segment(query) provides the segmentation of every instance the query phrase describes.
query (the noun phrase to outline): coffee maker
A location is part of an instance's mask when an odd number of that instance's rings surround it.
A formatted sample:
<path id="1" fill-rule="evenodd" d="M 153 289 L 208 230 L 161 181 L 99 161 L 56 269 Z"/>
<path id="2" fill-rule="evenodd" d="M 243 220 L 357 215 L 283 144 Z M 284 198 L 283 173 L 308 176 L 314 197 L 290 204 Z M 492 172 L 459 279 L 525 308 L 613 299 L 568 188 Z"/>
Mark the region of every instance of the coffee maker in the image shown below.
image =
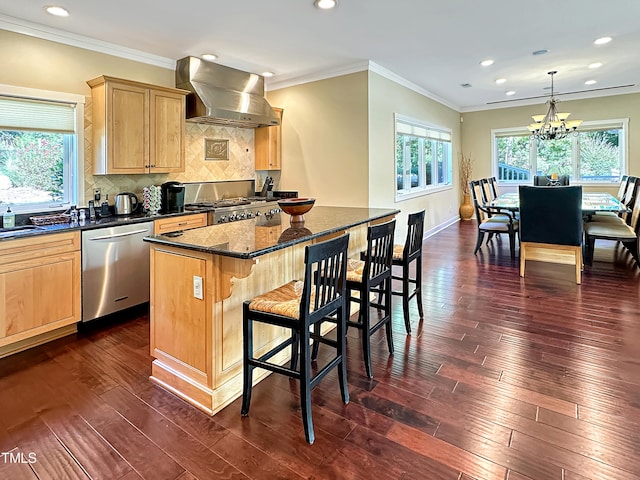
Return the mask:
<path id="1" fill-rule="evenodd" d="M 178 213 L 184 211 L 184 205 L 185 189 L 184 185 L 179 182 L 171 181 L 161 185 L 162 196 L 161 209 L 163 213 Z"/>

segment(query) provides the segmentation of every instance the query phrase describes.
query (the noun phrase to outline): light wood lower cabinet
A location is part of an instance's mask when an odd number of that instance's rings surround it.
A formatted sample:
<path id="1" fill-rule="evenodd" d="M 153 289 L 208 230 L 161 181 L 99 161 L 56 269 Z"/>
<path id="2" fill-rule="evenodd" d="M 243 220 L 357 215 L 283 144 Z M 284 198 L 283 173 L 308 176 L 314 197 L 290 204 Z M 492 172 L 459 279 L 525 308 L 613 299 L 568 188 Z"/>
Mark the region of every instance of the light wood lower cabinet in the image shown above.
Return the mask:
<path id="1" fill-rule="evenodd" d="M 201 213 L 199 214 L 185 215 L 161 219 L 154 222 L 154 234 L 158 235 L 182 230 L 202 227 L 207 225 L 207 213 Z"/>
<path id="2" fill-rule="evenodd" d="M 59 335 L 43 335 L 66 326 L 75 325 L 81 318 L 80 284 L 81 272 L 80 237 L 78 232 L 45 235 L 0 242 L 0 357 L 72 332 L 73 328 L 61 330 Z M 43 336 L 42 340 L 28 341 L 38 336 Z M 11 345 L 19 343 L 19 347 L 11 348 Z"/>

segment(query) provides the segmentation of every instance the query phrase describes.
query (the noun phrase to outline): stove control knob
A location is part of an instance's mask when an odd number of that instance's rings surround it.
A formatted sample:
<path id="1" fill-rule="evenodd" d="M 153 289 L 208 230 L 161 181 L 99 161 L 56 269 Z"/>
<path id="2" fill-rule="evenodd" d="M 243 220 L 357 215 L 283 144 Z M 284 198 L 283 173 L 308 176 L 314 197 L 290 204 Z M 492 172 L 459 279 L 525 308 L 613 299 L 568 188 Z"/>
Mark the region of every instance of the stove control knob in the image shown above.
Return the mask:
<path id="1" fill-rule="evenodd" d="M 257 217 L 258 217 L 262 215 L 262 212 L 258 211 L 255 213 L 256 218 Z"/>
<path id="2" fill-rule="evenodd" d="M 245 213 L 241 213 L 237 215 L 237 219 L 240 220 L 245 219 Z"/>
<path id="3" fill-rule="evenodd" d="M 223 215 L 218 219 L 218 223 L 226 223 L 227 221 L 227 217 L 224 215 Z"/>
<path id="4" fill-rule="evenodd" d="M 277 213 L 276 210 L 277 209 L 270 209 L 269 212 L 269 214 L 273 215 L 273 214 Z"/>
<path id="5" fill-rule="evenodd" d="M 246 217 L 248 219 L 254 218 L 255 214 L 252 212 L 247 212 Z"/>
<path id="6" fill-rule="evenodd" d="M 235 221 L 237 217 L 236 214 L 230 214 L 228 218 L 228 219 L 230 222 Z"/>

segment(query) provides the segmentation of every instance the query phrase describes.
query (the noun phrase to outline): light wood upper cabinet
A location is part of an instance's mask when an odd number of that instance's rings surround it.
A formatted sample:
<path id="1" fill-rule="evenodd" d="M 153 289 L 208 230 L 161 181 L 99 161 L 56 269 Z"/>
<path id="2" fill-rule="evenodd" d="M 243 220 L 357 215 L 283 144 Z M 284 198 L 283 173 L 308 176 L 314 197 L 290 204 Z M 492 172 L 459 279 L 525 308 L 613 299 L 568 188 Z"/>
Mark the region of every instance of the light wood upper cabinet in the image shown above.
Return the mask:
<path id="1" fill-rule="evenodd" d="M 255 129 L 255 170 L 281 170 L 281 125 L 276 126 L 262 127 Z M 282 122 L 283 114 L 283 109 L 274 107 L 273 109 L 278 115 Z"/>
<path id="2" fill-rule="evenodd" d="M 110 77 L 102 76 L 87 82 L 92 89 L 94 174 L 124 174 L 171 173 L 184 171 L 184 137 L 185 97 L 188 92 L 182 90 L 156 86 Z"/>
<path id="3" fill-rule="evenodd" d="M 0 348 L 78 322 L 80 318 L 81 308 L 80 300 L 81 264 L 79 231 L 39 236 L 0 242 Z"/>

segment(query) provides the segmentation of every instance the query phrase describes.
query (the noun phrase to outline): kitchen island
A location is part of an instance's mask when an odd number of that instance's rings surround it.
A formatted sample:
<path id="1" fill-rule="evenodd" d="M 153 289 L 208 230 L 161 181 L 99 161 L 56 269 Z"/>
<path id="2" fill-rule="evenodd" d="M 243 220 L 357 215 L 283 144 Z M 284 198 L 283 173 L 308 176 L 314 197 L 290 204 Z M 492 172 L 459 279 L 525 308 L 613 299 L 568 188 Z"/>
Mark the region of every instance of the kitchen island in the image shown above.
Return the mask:
<path id="1" fill-rule="evenodd" d="M 151 243 L 150 349 L 153 359 L 151 380 L 209 414 L 213 415 L 242 394 L 242 302 L 294 279 L 301 279 L 304 274 L 304 247 L 349 232 L 349 256 L 356 256 L 366 248 L 366 236 L 368 225 L 392 220 L 400 211 L 393 209 L 330 207 L 317 206 L 305 215 L 305 223 L 291 226 L 288 215 L 283 213 L 185 231 L 180 234 L 157 235 L 144 239 Z M 289 333 L 284 329 L 267 325 L 256 325 L 254 333 L 255 354 L 259 356 L 283 340 Z M 282 363 L 288 360 L 290 352 L 287 348 L 273 360 Z M 259 381 L 270 372 L 257 369 L 254 375 L 254 383 Z"/>

